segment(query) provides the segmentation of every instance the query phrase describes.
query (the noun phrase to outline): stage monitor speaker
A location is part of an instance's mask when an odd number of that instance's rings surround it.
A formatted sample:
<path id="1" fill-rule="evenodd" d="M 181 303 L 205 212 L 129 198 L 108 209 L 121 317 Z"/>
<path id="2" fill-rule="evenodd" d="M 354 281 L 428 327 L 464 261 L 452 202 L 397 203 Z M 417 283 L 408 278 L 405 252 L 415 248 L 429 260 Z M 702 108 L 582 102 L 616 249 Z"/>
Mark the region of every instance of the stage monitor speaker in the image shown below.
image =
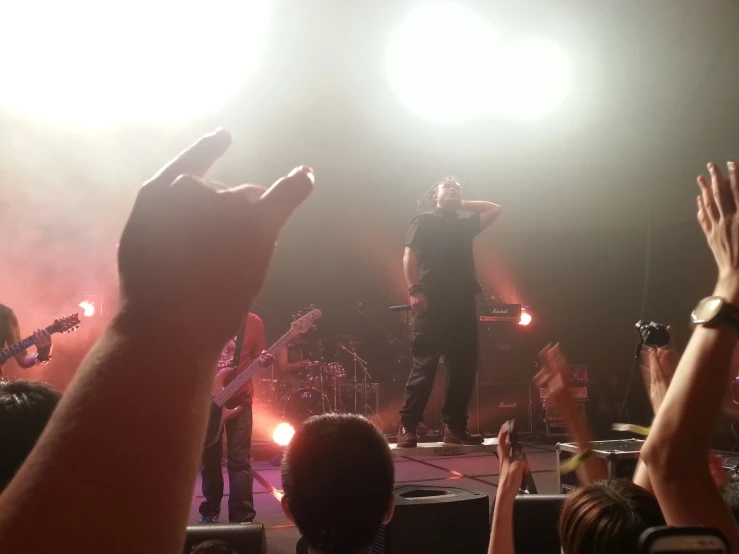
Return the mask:
<path id="1" fill-rule="evenodd" d="M 477 414 L 472 413 L 471 424 L 479 423 L 478 429 L 480 433 L 497 435 L 503 423 L 511 419 L 516 419 L 517 428 L 519 433 L 532 433 L 531 400 L 531 384 L 527 381 L 512 383 L 487 382 L 479 380 L 475 398 L 477 402 Z M 478 421 L 474 420 L 476 414 Z"/>
<path id="2" fill-rule="evenodd" d="M 250 523 L 248 524 L 208 525 L 188 526 L 186 530 L 186 538 L 184 554 L 189 554 L 194 546 L 209 540 L 219 540 L 228 544 L 239 554 L 263 554 L 267 552 L 266 537 L 264 525 L 260 523 Z"/>
<path id="3" fill-rule="evenodd" d="M 389 524 L 381 528 L 374 540 L 372 546 L 372 554 L 448 554 L 452 552 L 463 552 L 467 554 L 486 554 L 489 540 L 489 525 L 488 521 L 489 503 L 488 496 L 484 493 L 451 487 L 403 485 L 395 487 L 394 494 L 396 503 L 394 516 Z"/>

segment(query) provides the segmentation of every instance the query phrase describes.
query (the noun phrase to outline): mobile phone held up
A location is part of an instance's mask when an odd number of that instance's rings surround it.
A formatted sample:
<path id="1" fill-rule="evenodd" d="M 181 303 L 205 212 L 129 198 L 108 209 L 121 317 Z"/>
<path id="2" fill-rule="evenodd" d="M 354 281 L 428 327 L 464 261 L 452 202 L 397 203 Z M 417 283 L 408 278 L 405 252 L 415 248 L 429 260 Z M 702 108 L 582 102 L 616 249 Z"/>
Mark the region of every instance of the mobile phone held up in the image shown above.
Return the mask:
<path id="1" fill-rule="evenodd" d="M 509 434 L 509 438 L 511 446 L 511 458 L 515 460 L 516 459 L 521 459 L 523 455 L 523 450 L 522 445 L 517 434 L 515 423 L 515 418 L 508 421 Z"/>
<path id="2" fill-rule="evenodd" d="M 639 554 L 679 554 L 683 553 L 698 554 L 730 554 L 728 543 L 722 533 L 718 530 L 705 527 L 656 527 L 645 530 L 640 539 Z"/>

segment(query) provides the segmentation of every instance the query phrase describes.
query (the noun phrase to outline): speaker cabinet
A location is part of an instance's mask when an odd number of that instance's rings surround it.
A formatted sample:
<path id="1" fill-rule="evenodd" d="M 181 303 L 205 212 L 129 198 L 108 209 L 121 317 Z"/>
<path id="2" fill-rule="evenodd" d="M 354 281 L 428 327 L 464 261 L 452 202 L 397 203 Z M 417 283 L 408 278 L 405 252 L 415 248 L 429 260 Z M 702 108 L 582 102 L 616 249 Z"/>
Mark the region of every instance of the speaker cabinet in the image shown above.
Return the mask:
<path id="1" fill-rule="evenodd" d="M 511 419 L 516 419 L 517 428 L 519 433 L 532 433 L 532 415 L 531 384 L 527 381 L 513 383 L 501 382 L 485 382 L 480 380 L 476 391 L 477 409 L 477 420 L 479 433 L 497 435 L 503 423 Z"/>
<path id="2" fill-rule="evenodd" d="M 448 554 L 452 552 L 463 552 L 467 554 L 486 554 L 489 538 L 489 526 L 488 522 L 489 500 L 487 494 L 453 487 L 403 485 L 395 487 L 394 494 L 396 503 L 394 516 L 389 524 L 381 528 L 374 540 L 372 546 L 372 554 Z"/>
<path id="3" fill-rule="evenodd" d="M 479 324 L 478 328 L 479 350 L 478 373 L 482 382 L 517 382 L 531 379 L 534 375 L 537 350 L 528 329 L 513 323 L 497 322 L 489 324 Z"/>

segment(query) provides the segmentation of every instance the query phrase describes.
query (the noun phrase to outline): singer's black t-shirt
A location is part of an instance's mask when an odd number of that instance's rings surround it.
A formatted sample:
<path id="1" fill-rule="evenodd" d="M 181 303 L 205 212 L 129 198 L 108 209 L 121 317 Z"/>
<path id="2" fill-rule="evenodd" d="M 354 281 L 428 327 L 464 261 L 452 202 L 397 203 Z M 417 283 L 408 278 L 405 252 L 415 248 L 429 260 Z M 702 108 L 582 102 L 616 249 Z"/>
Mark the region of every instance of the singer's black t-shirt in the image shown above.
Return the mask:
<path id="1" fill-rule="evenodd" d="M 476 213 L 468 217 L 464 217 L 455 212 L 437 211 L 421 213 L 412 220 L 407 233 L 406 246 L 414 249 L 417 253 L 419 282 L 424 288 L 427 294 L 446 294 L 463 293 L 476 294 L 482 290 L 476 276 L 473 252 L 473 240 L 481 231 L 480 214 Z"/>

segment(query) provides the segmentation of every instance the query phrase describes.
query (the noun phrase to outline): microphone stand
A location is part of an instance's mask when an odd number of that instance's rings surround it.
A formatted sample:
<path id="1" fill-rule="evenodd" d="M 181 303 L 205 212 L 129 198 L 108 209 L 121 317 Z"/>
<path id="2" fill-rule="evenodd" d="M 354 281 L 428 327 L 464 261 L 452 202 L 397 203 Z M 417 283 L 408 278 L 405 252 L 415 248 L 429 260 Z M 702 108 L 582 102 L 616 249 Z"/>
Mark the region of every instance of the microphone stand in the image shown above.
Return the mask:
<path id="1" fill-rule="evenodd" d="M 367 369 L 367 362 L 358 355 L 354 347 L 348 348 L 339 342 L 337 343 L 340 348 L 349 354 L 353 358 L 354 372 L 354 413 L 358 413 L 358 406 L 357 402 L 358 396 L 358 386 L 357 373 L 358 367 L 362 368 L 364 377 L 363 380 L 364 385 L 363 396 L 364 407 L 363 409 L 365 417 L 367 414 L 367 380 L 372 378 Z"/>

